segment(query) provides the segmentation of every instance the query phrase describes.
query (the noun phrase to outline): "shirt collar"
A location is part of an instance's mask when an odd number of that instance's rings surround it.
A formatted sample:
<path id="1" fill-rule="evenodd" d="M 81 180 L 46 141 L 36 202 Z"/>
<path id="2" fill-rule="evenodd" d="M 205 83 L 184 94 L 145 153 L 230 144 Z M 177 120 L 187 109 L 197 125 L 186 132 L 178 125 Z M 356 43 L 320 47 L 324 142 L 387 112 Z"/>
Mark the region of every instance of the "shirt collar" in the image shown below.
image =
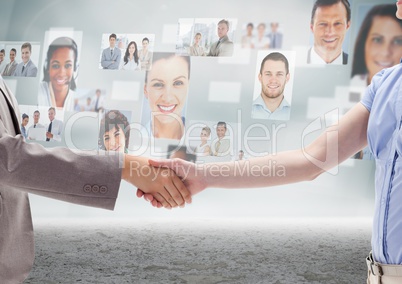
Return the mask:
<path id="1" fill-rule="evenodd" d="M 263 99 L 262 98 L 261 94 L 260 94 L 257 99 L 254 100 L 253 105 L 258 105 L 262 106 L 265 110 L 271 113 L 271 111 L 267 108 Z M 290 105 L 284 97 L 283 99 L 279 106 L 278 107 L 274 112 L 279 111 L 285 107 L 290 107 Z"/>
<path id="2" fill-rule="evenodd" d="M 318 54 L 315 50 L 314 45 L 311 50 L 311 63 L 314 64 L 337 64 L 342 65 L 343 63 L 342 57 L 343 51 L 342 49 L 341 52 L 337 58 L 330 63 L 326 63 Z"/>
<path id="3" fill-rule="evenodd" d="M 262 98 L 261 94 L 254 100 L 253 105 L 260 105 L 265 106 L 265 103 Z"/>

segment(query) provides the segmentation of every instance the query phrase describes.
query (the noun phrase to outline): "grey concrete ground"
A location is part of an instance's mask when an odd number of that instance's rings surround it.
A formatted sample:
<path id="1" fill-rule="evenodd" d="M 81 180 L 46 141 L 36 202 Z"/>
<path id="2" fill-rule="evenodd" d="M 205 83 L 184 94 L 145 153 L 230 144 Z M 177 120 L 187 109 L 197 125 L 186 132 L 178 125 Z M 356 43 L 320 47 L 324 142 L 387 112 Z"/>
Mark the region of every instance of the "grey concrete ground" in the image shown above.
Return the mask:
<path id="1" fill-rule="evenodd" d="M 25 283 L 51 284 L 56 283 L 275 283 L 365 283 L 366 269 L 364 259 L 370 249 L 371 221 L 367 219 L 268 219 L 233 220 L 229 219 L 209 220 L 182 220 L 176 221 L 168 219 L 141 220 L 47 220 L 35 220 L 36 254 L 34 268 Z"/>

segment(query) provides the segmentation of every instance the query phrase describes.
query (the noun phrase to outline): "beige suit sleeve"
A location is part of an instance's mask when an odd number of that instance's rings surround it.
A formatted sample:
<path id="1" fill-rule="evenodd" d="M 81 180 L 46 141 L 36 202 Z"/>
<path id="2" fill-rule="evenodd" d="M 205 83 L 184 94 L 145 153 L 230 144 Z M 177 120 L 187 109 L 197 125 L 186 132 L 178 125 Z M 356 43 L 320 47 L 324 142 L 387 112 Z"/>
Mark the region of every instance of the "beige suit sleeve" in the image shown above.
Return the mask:
<path id="1" fill-rule="evenodd" d="M 0 121 L 0 177 L 1 183 L 7 185 L 16 190 L 20 190 L 39 195 L 69 202 L 84 205 L 108 209 L 114 209 L 115 202 L 117 197 L 121 179 L 121 171 L 118 156 L 85 156 L 74 152 L 66 148 L 60 148 L 46 149 L 41 145 L 34 143 L 26 143 L 20 134 L 14 137 L 3 133 L 3 125 Z"/>
<path id="2" fill-rule="evenodd" d="M 15 135 L 14 129 L 8 107 L 3 103 L 0 107 L 0 186 L 9 190 L 19 190 L 73 203 L 108 209 L 113 209 L 116 201 L 121 180 L 120 160 L 118 155 L 114 156 L 96 155 L 96 151 L 92 153 L 75 152 L 67 148 L 58 148 L 48 149 L 39 144 L 33 143 L 27 143 L 21 135 Z M 12 104 L 17 116 L 19 115 L 17 102 L 3 82 L 0 82 L 0 86 Z"/>
<path id="3" fill-rule="evenodd" d="M 78 204 L 109 209 L 114 209 L 115 202 L 117 197 L 121 179 L 121 171 L 118 156 L 83 156 L 83 154 L 76 153 L 66 148 L 60 148 L 46 149 L 41 145 L 34 143 L 26 143 L 21 135 L 13 136 L 4 133 L 4 126 L 0 120 L 0 179 L 2 184 L 7 185 L 11 188 L 43 196 Z"/>

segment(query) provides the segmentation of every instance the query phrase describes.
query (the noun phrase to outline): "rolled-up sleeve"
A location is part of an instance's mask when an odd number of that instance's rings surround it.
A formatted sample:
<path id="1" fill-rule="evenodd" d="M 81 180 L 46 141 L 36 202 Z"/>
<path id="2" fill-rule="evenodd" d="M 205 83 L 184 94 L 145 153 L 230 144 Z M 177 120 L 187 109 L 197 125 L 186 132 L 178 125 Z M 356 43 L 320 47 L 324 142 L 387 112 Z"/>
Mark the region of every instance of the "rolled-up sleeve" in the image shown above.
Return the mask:
<path id="1" fill-rule="evenodd" d="M 374 100 L 374 97 L 376 93 L 382 79 L 384 72 L 384 70 L 382 70 L 373 77 L 372 80 L 371 84 L 367 87 L 366 91 L 361 101 L 362 104 L 366 107 L 369 112 L 371 112 L 372 105 Z"/>

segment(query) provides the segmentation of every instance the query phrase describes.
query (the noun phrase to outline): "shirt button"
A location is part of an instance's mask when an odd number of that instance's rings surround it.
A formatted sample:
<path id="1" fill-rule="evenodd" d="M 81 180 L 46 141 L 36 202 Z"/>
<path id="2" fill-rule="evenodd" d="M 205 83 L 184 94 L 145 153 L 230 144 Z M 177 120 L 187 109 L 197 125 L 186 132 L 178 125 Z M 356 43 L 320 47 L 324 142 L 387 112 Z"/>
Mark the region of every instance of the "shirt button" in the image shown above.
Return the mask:
<path id="1" fill-rule="evenodd" d="M 91 185 L 87 185 L 89 184 L 85 185 L 83 189 L 85 191 L 83 192 L 89 193 L 91 190 Z"/>
<path id="2" fill-rule="evenodd" d="M 105 186 L 101 186 L 100 188 L 100 192 L 101 194 L 105 194 L 108 190 L 109 189 Z"/>
<path id="3" fill-rule="evenodd" d="M 93 185 L 92 188 L 92 192 L 94 193 L 98 193 L 100 188 L 99 187 L 98 185 Z"/>

